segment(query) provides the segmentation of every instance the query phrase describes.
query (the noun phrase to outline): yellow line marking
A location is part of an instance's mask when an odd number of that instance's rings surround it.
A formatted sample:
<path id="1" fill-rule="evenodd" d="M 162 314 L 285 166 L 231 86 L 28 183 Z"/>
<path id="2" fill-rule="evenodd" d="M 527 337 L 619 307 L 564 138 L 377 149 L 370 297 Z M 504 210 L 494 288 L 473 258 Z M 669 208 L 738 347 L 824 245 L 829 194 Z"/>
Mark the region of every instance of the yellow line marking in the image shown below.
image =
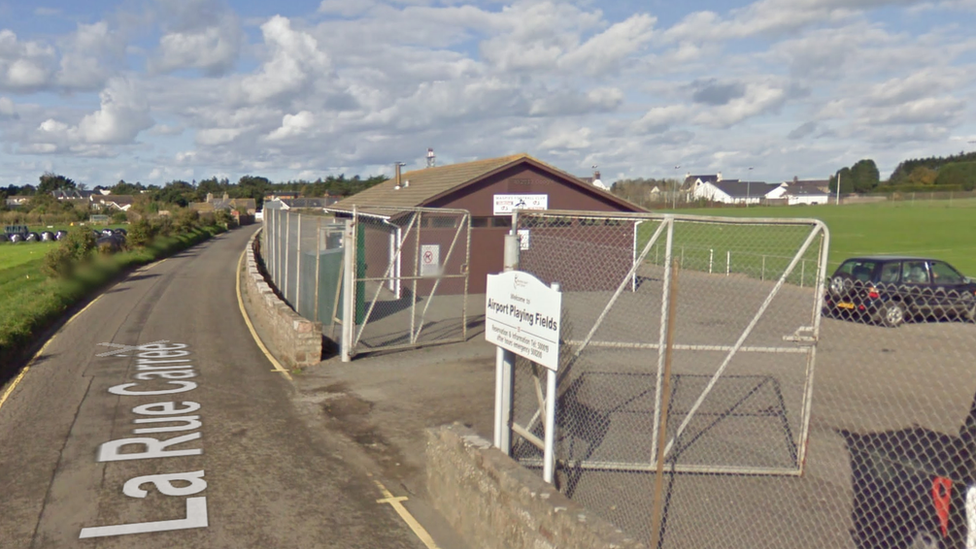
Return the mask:
<path id="1" fill-rule="evenodd" d="M 409 499 L 406 497 L 394 497 L 379 480 L 373 480 L 384 497 L 383 499 L 377 499 L 378 504 L 389 503 L 399 515 L 413 531 L 418 538 L 423 542 L 428 549 L 439 549 L 431 536 L 426 530 L 406 509 L 401 502 Z"/>
<path id="2" fill-rule="evenodd" d="M 289 381 L 293 379 L 289 372 L 274 358 L 258 335 L 247 313 L 243 302 L 240 285 L 241 269 L 246 252 L 246 247 L 242 252 L 239 261 L 236 276 L 236 293 L 239 306 L 242 316 L 255 342 L 266 357 L 272 364 L 277 372 L 284 374 Z"/>

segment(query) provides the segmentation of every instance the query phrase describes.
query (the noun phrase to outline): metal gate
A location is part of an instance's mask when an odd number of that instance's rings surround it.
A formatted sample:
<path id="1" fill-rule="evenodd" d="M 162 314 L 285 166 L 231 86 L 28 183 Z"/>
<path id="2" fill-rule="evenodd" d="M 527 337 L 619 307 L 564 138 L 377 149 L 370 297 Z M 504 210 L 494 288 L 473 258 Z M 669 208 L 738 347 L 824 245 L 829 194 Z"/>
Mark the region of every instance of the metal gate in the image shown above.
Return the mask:
<path id="1" fill-rule="evenodd" d="M 799 474 L 803 468 L 828 245 L 827 228 L 818 220 L 747 219 L 686 216 L 601 214 L 589 212 L 519 212 L 514 222 L 522 241 L 518 267 L 548 283 L 559 282 L 564 294 L 563 349 L 558 388 L 559 459 L 565 470 L 653 471 L 660 456 L 669 470 L 706 473 Z M 537 368 L 527 362 L 517 370 L 513 431 L 531 435 L 539 432 L 543 398 Z M 664 406 L 665 360 L 669 349 L 673 356 L 669 406 Z M 678 290 L 671 330 L 672 344 L 668 346 L 669 296 L 677 282 Z M 539 457 L 535 443 L 520 445 L 529 462 Z M 664 424 L 667 435 L 664 447 L 658 449 L 659 431 Z M 668 266 L 678 263 L 677 280 Z"/>
<path id="2" fill-rule="evenodd" d="M 469 212 L 455 209 L 372 207 L 349 211 L 329 210 L 350 217 L 344 239 L 345 259 L 342 355 L 345 361 L 359 353 L 464 341 L 467 337 L 467 299 L 471 225 Z"/>

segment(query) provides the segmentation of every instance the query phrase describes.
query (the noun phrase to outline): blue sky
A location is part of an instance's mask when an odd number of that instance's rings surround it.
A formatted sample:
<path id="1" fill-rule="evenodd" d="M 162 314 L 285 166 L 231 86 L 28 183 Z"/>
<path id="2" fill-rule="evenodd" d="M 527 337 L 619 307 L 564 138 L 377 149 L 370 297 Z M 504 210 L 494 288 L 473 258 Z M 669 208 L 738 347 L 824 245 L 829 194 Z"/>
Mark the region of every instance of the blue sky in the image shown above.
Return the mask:
<path id="1" fill-rule="evenodd" d="M 389 174 L 397 160 L 420 168 L 427 147 L 434 147 L 440 164 L 524 152 L 583 176 L 596 164 L 606 180 L 722 172 L 724 177 L 771 181 L 823 177 L 862 158 L 874 158 L 885 178 L 900 160 L 976 149 L 976 120 L 971 99 L 976 89 L 976 0 L 769 0 L 747 1 L 581 0 L 282 0 L 276 2 L 200 0 L 44 1 L 34 3 L 0 0 L 0 185 L 33 183 L 48 170 L 94 187 L 125 181 L 162 184 L 171 181 L 261 174 L 275 181 L 322 178 L 331 174 Z"/>

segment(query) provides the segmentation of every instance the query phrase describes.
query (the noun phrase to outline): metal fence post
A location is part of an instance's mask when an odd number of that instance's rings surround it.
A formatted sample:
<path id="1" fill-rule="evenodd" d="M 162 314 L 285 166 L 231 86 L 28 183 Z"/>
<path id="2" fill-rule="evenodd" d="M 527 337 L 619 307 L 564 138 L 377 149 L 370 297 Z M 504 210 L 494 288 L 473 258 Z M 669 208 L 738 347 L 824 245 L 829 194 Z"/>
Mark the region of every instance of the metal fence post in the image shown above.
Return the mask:
<path id="1" fill-rule="evenodd" d="M 301 300 L 302 260 L 302 218 L 301 214 L 297 214 L 297 241 L 296 264 L 296 285 L 295 310 L 301 316 L 302 303 Z"/>
<path id="2" fill-rule="evenodd" d="M 726 275 L 729 276 L 730 274 L 730 270 L 731 252 L 732 251 L 728 250 L 727 251 L 727 252 Z"/>
<path id="3" fill-rule="evenodd" d="M 514 385 L 514 373 L 515 357 L 514 353 L 498 347 L 496 351 L 496 390 L 495 413 L 495 446 L 502 450 L 506 455 L 511 455 L 511 421 Z M 519 240 L 516 235 L 517 227 L 513 225 L 511 232 L 505 236 L 503 267 L 504 271 L 516 270 L 518 266 Z"/>
<path id="4" fill-rule="evenodd" d="M 554 479 L 555 465 L 556 460 L 555 451 L 556 413 L 557 389 L 557 373 L 554 369 L 546 368 L 547 372 L 546 393 L 546 404 L 544 442 L 544 457 L 543 478 L 545 482 L 552 484 Z M 559 283 L 552 283 L 551 288 L 556 291 L 560 290 Z"/>
<path id="5" fill-rule="evenodd" d="M 341 347 L 341 362 L 347 362 L 351 361 L 352 343 L 355 324 L 356 248 L 356 222 L 355 217 L 350 220 L 346 220 L 343 236 L 343 260 L 344 264 L 343 283 L 343 300 L 342 331 L 340 349 Z"/>
<path id="6" fill-rule="evenodd" d="M 709 252 L 709 274 L 713 274 L 713 263 L 714 249 L 710 249 Z"/>
<path id="7" fill-rule="evenodd" d="M 283 294 L 286 301 L 288 300 L 289 277 L 290 273 L 289 265 L 290 245 L 290 235 L 291 231 L 290 214 L 289 210 L 285 215 L 285 224 L 286 228 L 285 233 L 285 244 L 284 248 L 285 258 L 283 275 L 284 273 L 283 288 Z"/>
<path id="8" fill-rule="evenodd" d="M 320 248 L 322 241 L 322 217 L 317 215 L 317 224 L 315 236 L 315 250 L 316 254 L 314 284 L 315 282 L 314 292 L 313 319 L 320 322 L 323 320 L 319 316 L 319 298 L 320 276 L 320 270 L 322 250 Z"/>
<path id="9" fill-rule="evenodd" d="M 762 256 L 762 260 L 761 275 L 760 280 L 765 280 L 765 274 L 766 256 L 764 255 Z"/>

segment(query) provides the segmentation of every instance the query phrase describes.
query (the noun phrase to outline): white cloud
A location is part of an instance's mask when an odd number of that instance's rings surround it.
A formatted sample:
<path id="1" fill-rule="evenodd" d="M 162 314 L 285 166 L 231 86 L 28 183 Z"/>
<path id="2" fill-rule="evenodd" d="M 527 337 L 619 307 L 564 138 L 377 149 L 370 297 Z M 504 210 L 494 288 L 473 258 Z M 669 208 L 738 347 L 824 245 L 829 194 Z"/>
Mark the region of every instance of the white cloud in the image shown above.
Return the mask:
<path id="1" fill-rule="evenodd" d="M 548 137 L 543 140 L 538 146 L 541 149 L 549 151 L 557 151 L 563 149 L 585 149 L 591 146 L 590 138 L 591 132 L 589 128 L 583 127 L 575 130 L 561 129 L 553 130 Z"/>
<path id="2" fill-rule="evenodd" d="M 616 69 L 621 61 L 630 55 L 640 50 L 650 41 L 656 19 L 646 14 L 637 14 L 593 37 L 576 49 L 567 53 L 560 58 L 559 63 L 562 68 L 582 71 L 589 75 L 598 75 Z"/>
<path id="3" fill-rule="evenodd" d="M 302 111 L 296 114 L 286 114 L 283 118 L 282 125 L 271 133 L 268 138 L 272 140 L 278 140 L 290 137 L 304 134 L 315 125 L 315 115 L 309 111 Z"/>
<path id="4" fill-rule="evenodd" d="M 126 79 L 118 78 L 109 82 L 108 87 L 100 94 L 101 109 L 82 118 L 78 126 L 79 137 L 83 142 L 93 144 L 126 144 L 132 142 L 141 131 L 150 128 L 153 124 L 148 105 L 143 94 L 136 84 Z"/>
<path id="5" fill-rule="evenodd" d="M 41 89 L 47 86 L 52 78 L 53 72 L 52 66 L 55 56 L 54 50 L 49 46 L 33 41 L 20 41 L 15 33 L 4 28 L 0 33 L 0 90 L 7 90 L 25 92 Z"/>
<path id="6" fill-rule="evenodd" d="M 268 100 L 284 94 L 295 93 L 314 79 L 328 74 L 331 70 L 331 64 L 329 56 L 319 49 L 316 39 L 308 33 L 292 29 L 289 19 L 277 15 L 260 26 L 266 45 L 271 51 L 271 56 L 262 66 L 257 74 L 246 77 L 241 83 L 242 89 L 249 101 L 256 103 Z"/>
<path id="7" fill-rule="evenodd" d="M 665 130 L 671 126 L 687 120 L 690 110 L 686 105 L 670 105 L 650 108 L 634 125 L 634 131 L 641 133 L 659 132 Z"/>
<path id="8" fill-rule="evenodd" d="M 746 84 L 742 95 L 734 98 L 723 104 L 704 111 L 694 117 L 694 122 L 700 124 L 723 128 L 731 126 L 749 118 L 776 110 L 783 106 L 788 98 L 786 90 L 772 83 L 750 83 Z"/>

